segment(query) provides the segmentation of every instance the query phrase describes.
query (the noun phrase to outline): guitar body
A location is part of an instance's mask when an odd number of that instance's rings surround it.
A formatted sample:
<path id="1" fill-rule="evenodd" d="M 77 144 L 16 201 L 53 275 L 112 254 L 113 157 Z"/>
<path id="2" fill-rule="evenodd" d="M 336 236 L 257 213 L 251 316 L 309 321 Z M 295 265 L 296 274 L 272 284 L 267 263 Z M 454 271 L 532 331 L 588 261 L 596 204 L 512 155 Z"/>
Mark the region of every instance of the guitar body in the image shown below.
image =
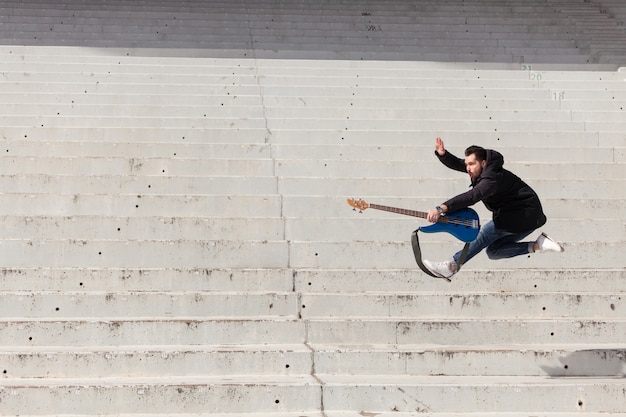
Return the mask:
<path id="1" fill-rule="evenodd" d="M 476 239 L 480 229 L 478 214 L 473 209 L 467 208 L 447 214 L 441 218 L 447 221 L 440 221 L 431 225 L 419 228 L 419 230 L 425 233 L 430 233 L 447 232 L 463 242 L 470 242 Z"/>

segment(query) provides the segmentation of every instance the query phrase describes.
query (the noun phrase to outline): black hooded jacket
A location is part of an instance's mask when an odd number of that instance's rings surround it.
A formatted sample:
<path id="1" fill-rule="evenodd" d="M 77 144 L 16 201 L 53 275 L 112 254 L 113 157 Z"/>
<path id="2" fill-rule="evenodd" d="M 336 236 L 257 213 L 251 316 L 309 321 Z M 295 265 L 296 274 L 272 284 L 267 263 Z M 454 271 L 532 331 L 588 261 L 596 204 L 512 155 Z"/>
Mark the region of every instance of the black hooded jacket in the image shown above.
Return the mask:
<path id="1" fill-rule="evenodd" d="M 487 209 L 493 213 L 493 220 L 496 228 L 515 233 L 535 230 L 547 222 L 538 196 L 532 188 L 514 174 L 503 168 L 504 158 L 499 152 L 487 149 L 486 154 L 486 164 L 481 173 L 471 184 L 472 189 L 456 196 L 445 202 L 448 211 L 453 212 L 472 205 L 480 201 L 484 203 Z M 466 172 L 465 161 L 446 151 L 442 157 L 435 152 L 440 161 L 449 168 L 457 171 Z"/>

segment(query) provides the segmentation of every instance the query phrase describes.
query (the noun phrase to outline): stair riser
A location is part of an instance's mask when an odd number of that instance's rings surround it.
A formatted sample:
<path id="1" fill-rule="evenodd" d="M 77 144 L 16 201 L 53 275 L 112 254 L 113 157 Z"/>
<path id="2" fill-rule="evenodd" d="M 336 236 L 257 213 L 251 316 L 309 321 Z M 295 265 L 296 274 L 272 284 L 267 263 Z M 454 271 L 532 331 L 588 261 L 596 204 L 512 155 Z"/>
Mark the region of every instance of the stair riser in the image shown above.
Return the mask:
<path id="1" fill-rule="evenodd" d="M 315 370 L 320 374 L 381 375 L 408 375 L 431 376 L 449 375 L 470 376 L 498 376 L 507 375 L 549 377 L 623 377 L 626 373 L 626 352 L 622 350 L 603 349 L 563 350 L 535 350 L 524 348 L 520 350 L 468 350 L 458 349 L 431 351 L 418 346 L 414 352 L 409 348 L 385 351 L 315 350 Z"/>
<path id="2" fill-rule="evenodd" d="M 286 385 L 274 385 L 259 383 L 223 385 L 193 384 L 178 385 L 150 384 L 125 385 L 122 380 L 121 384 L 101 385 L 34 386 L 30 387 L 18 386 L 7 386 L 0 390 L 0 401 L 3 405 L 3 412 L 12 415 L 26 415 L 75 414 L 90 415 L 101 414 L 104 409 L 110 415 L 121 413 L 131 413 L 161 415 L 204 413 L 240 413 L 302 411 L 319 409 L 321 402 L 321 390 L 319 386 L 313 385 L 290 386 Z"/>
<path id="3" fill-rule="evenodd" d="M 138 346 L 155 345 L 159 346 L 202 345 L 275 344 L 303 344 L 305 334 L 303 322 L 278 320 L 265 321 L 243 320 L 217 320 L 213 321 L 189 320 L 155 320 L 149 321 L 49 321 L 45 322 L 13 321 L 0 323 L 0 335 L 5 346 L 23 347 L 28 346 L 44 347 L 75 346 L 110 346 L 127 345 Z"/>
<path id="4" fill-rule="evenodd" d="M 128 318 L 129 312 L 133 312 L 133 317 L 138 319 L 159 317 L 164 318 L 173 317 L 196 318 L 228 318 L 251 319 L 262 317 L 291 318 L 295 320 L 298 316 L 298 297 L 296 293 L 268 294 L 234 293 L 227 294 L 197 293 L 149 293 L 110 293 L 92 294 L 88 293 L 58 294 L 37 294 L 31 293 L 3 294 L 0 306 L 0 315 L 4 318 L 12 317 L 21 319 L 36 318 L 100 318 Z"/>
<path id="5" fill-rule="evenodd" d="M 58 352 L 53 349 L 43 353 L 11 352 L 0 353 L 1 369 L 5 378 L 51 378 L 50 382 L 57 378 L 91 378 L 96 374 L 101 378 L 134 376 L 134 377 L 191 376 L 271 375 L 278 376 L 310 374 L 312 369 L 312 353 L 304 350 L 302 345 L 295 345 L 294 350 L 278 351 L 269 351 L 233 348 L 229 350 L 192 350 L 193 346 L 180 346 L 181 350 L 101 350 L 90 352 Z"/>
<path id="6" fill-rule="evenodd" d="M 462 321 L 417 320 L 413 321 L 389 320 L 364 321 L 358 320 L 338 320 L 334 321 L 314 320 L 307 322 L 307 337 L 310 344 L 334 344 L 357 345 L 363 342 L 365 334 L 368 344 L 404 345 L 429 344 L 447 346 L 489 345 L 518 344 L 566 344 L 587 343 L 592 345 L 612 343 L 626 343 L 626 323 L 623 319 L 618 321 L 588 320 L 525 320 L 521 319 L 503 320 L 474 319 Z"/>
<path id="7" fill-rule="evenodd" d="M 329 409 L 338 409 L 347 408 L 355 410 L 414 412 L 423 413 L 455 412 L 463 415 L 467 413 L 506 412 L 525 412 L 533 414 L 538 411 L 547 412 L 569 412 L 573 415 L 582 412 L 622 412 L 626 397 L 625 383 L 607 386 L 590 382 L 583 385 L 569 384 L 535 385 L 517 385 L 513 384 L 456 386 L 386 386 L 382 384 L 374 386 L 324 386 L 324 405 Z"/>

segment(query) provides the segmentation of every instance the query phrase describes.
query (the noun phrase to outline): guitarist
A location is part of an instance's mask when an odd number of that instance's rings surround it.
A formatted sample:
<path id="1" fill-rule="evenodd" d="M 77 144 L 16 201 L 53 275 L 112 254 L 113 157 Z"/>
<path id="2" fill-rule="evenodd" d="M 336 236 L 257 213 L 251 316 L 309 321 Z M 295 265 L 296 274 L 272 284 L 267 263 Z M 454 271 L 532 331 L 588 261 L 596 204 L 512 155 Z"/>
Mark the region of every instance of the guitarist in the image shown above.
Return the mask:
<path id="1" fill-rule="evenodd" d="M 492 220 L 483 225 L 476 239 L 470 243 L 466 259 L 470 259 L 486 248 L 486 253 L 490 259 L 498 259 L 509 258 L 536 252 L 563 252 L 563 247 L 543 233 L 534 241 L 520 241 L 547 222 L 540 201 L 534 190 L 517 176 L 503 168 L 504 158 L 499 152 L 476 146 L 470 146 L 465 151 L 465 159 L 460 159 L 447 151 L 441 138 L 437 137 L 435 143 L 435 154 L 444 165 L 451 169 L 468 173 L 471 184 L 471 189 L 448 200 L 436 208 L 427 212 L 427 220 L 434 223 L 445 213 L 457 211 L 482 201 L 488 210 L 493 213 Z M 448 260 L 441 262 L 423 261 L 429 270 L 439 277 L 449 278 L 459 270 L 458 262 L 461 255 L 460 250 Z"/>

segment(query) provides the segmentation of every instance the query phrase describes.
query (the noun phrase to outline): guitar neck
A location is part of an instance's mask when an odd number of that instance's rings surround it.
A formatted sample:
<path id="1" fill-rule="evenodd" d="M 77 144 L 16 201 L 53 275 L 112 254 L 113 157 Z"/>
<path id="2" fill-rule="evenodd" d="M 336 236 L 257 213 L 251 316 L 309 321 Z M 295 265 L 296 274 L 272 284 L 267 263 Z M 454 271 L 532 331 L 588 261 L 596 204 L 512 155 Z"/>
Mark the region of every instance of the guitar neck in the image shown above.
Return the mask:
<path id="1" fill-rule="evenodd" d="M 427 219 L 427 213 L 425 212 L 418 211 L 399 208 L 387 206 L 376 204 L 369 204 L 369 207 L 374 209 L 391 212 L 410 216 L 422 218 Z"/>

